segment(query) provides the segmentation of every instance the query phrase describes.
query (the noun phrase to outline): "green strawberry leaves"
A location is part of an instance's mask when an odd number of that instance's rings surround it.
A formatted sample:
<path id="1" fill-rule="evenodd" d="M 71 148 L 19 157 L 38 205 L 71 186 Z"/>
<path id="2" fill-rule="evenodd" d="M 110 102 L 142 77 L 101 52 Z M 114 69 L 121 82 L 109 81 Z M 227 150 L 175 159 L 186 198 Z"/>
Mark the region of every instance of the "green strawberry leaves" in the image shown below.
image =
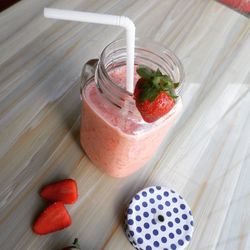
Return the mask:
<path id="1" fill-rule="evenodd" d="M 137 71 L 137 73 L 140 77 L 141 75 L 141 78 L 148 80 L 150 80 L 154 73 L 154 71 L 147 67 L 139 66 L 136 71 Z"/>
<path id="2" fill-rule="evenodd" d="M 160 91 L 159 89 L 154 86 L 150 80 L 146 80 L 139 86 L 140 90 L 139 98 L 141 102 L 146 101 L 144 100 L 149 100 L 151 103 L 157 97 Z"/>
<path id="3" fill-rule="evenodd" d="M 180 84 L 181 83 L 174 83 L 174 88 L 178 88 Z"/>
<path id="4" fill-rule="evenodd" d="M 139 65 L 136 71 L 139 76 L 143 79 L 143 83 L 139 85 L 140 91 L 141 89 L 139 96 L 141 102 L 148 100 L 151 102 L 155 100 L 155 99 L 161 91 L 165 91 L 168 95 L 174 99 L 178 98 L 178 97 L 175 92 L 175 90 L 179 85 L 179 83 L 174 83 L 168 75 L 163 75 L 160 70 L 159 68 L 155 71 L 145 66 Z"/>

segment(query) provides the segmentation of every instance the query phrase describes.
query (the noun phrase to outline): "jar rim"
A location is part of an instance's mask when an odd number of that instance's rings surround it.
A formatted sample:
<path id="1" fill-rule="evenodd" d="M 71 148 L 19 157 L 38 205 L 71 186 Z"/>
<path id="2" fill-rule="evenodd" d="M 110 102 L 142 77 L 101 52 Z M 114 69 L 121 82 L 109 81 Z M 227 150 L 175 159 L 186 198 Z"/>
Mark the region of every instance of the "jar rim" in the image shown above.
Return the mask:
<path id="1" fill-rule="evenodd" d="M 184 69 L 182 64 L 178 57 L 177 57 L 173 51 L 167 48 L 160 43 L 151 39 L 145 38 L 140 38 L 136 37 L 135 40 L 135 50 L 143 47 L 137 44 L 141 42 L 141 41 L 158 47 L 158 49 L 165 50 L 163 51 L 168 53 L 167 54 L 171 56 L 171 60 L 176 64 L 179 70 L 180 74 L 180 81 L 179 79 L 180 84 L 180 88 L 182 87 L 185 75 L 184 73 Z M 122 38 L 121 39 L 117 39 L 111 42 L 105 46 L 100 55 L 98 64 L 99 64 L 106 79 L 108 79 L 112 86 L 118 90 L 126 94 L 131 97 L 134 95 L 125 89 L 127 88 L 122 87 L 116 83 L 111 79 L 105 66 L 104 60 L 106 52 L 111 46 L 124 42 L 125 45 L 126 43 L 126 39 Z"/>

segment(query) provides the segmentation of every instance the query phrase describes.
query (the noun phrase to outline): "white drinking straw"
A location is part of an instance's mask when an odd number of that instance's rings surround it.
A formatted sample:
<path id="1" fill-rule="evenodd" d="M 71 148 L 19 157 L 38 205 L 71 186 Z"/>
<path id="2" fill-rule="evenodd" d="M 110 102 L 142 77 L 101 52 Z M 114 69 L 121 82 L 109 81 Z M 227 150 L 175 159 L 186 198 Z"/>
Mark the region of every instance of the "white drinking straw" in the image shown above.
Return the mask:
<path id="1" fill-rule="evenodd" d="M 58 9 L 48 8 L 44 8 L 44 16 L 48 18 L 76 21 L 92 23 L 104 24 L 124 27 L 126 30 L 126 41 L 127 51 L 126 66 L 127 64 L 126 71 L 126 88 L 128 92 L 133 93 L 134 87 L 134 82 L 133 84 L 134 76 L 134 58 L 135 36 L 135 25 L 128 17 L 122 16 L 111 15 L 86 12 L 75 11 Z"/>

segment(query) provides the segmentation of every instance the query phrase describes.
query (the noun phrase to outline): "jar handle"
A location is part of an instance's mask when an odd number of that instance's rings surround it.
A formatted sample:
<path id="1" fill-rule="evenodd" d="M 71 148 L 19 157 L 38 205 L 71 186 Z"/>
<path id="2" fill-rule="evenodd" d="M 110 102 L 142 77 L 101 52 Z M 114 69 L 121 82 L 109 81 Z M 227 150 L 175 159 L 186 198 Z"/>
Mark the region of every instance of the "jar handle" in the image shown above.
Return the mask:
<path id="1" fill-rule="evenodd" d="M 80 91 L 80 95 L 82 99 L 82 92 L 85 85 L 90 78 L 94 77 L 96 68 L 98 63 L 99 59 L 91 59 L 85 63 L 82 70 L 81 74 Z"/>

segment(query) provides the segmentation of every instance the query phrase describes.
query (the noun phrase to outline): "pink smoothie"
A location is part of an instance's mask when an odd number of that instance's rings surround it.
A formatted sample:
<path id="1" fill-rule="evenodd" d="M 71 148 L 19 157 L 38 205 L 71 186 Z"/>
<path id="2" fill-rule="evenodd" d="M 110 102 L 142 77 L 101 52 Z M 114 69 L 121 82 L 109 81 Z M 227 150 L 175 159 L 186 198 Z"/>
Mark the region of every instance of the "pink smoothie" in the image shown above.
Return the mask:
<path id="1" fill-rule="evenodd" d="M 108 174 L 114 177 L 124 177 L 130 175 L 148 162 L 155 153 L 163 140 L 167 132 L 176 119 L 181 107 L 181 102 L 176 104 L 175 111 L 168 119 L 156 124 L 145 124 L 141 117 L 139 122 L 128 119 L 121 110 L 107 100 L 103 96 L 97 88 L 95 83 L 92 82 L 86 86 L 83 102 L 81 118 L 81 144 L 89 158 L 101 169 Z M 109 73 L 111 79 L 122 87 L 126 78 L 125 73 L 125 68 L 121 67 L 116 69 Z M 138 78 L 138 74 L 135 74 L 135 83 Z M 135 113 L 137 111 L 135 106 Z"/>

